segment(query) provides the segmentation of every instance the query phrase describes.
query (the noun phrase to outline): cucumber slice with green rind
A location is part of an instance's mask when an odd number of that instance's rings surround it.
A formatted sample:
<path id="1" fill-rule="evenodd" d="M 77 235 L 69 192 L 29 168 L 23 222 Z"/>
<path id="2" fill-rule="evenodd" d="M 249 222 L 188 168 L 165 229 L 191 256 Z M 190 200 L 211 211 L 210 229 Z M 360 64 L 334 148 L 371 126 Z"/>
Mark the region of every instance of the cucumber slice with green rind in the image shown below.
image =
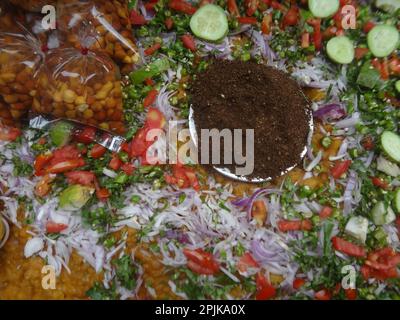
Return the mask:
<path id="1" fill-rule="evenodd" d="M 368 32 L 367 39 L 368 46 L 374 56 L 379 57 L 385 57 L 391 54 L 397 47 L 399 43 L 400 36 L 399 35 L 399 31 L 394 26 L 390 25 L 377 25 Z"/>
<path id="2" fill-rule="evenodd" d="M 348 37 L 344 36 L 337 36 L 329 40 L 327 44 L 327 53 L 330 58 L 334 61 L 340 64 L 348 64 L 352 62 L 354 58 L 355 54 L 354 46 L 352 41 Z"/>
<path id="3" fill-rule="evenodd" d="M 393 132 L 388 131 L 384 131 L 381 135 L 381 145 L 383 150 L 388 157 L 392 160 L 396 162 L 400 163 L 400 136 Z"/>
<path id="4" fill-rule="evenodd" d="M 399 213 L 400 213 L 400 188 L 398 188 L 395 192 L 394 203 L 396 212 Z"/>
<path id="5" fill-rule="evenodd" d="M 216 41 L 220 40 L 226 36 L 229 30 L 228 21 L 227 16 L 224 10 L 220 7 L 212 4 L 208 4 L 200 8 L 196 12 L 192 17 L 190 21 L 190 27 L 193 33 L 198 37 L 205 40 L 212 41 Z"/>
<path id="6" fill-rule="evenodd" d="M 59 121 L 50 128 L 49 133 L 50 139 L 55 146 L 60 147 L 61 147 L 65 145 L 69 142 L 71 138 L 71 134 L 74 127 L 71 123 L 63 121 Z"/>
<path id="7" fill-rule="evenodd" d="M 320 18 L 326 18 L 332 16 L 339 10 L 340 2 L 339 0 L 309 0 L 308 3 L 309 9 L 314 16 Z"/>

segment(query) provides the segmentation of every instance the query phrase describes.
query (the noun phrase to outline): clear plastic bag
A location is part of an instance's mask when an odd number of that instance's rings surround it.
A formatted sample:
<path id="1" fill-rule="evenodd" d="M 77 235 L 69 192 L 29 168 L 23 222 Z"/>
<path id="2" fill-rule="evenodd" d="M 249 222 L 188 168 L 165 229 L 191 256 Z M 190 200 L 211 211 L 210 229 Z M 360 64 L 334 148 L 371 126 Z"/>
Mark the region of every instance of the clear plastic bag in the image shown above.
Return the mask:
<path id="1" fill-rule="evenodd" d="M 7 32 L 14 31 L 16 28 L 16 21 L 22 23 L 24 20 L 24 16 L 22 12 L 16 8 L 11 6 L 7 1 L 1 1 L 0 4 L 0 31 L 9 31 Z"/>
<path id="2" fill-rule="evenodd" d="M 15 121 L 12 116 L 10 111 L 10 107 L 1 99 L 0 100 L 0 123 L 2 123 L 8 126 L 15 126 Z"/>
<path id="3" fill-rule="evenodd" d="M 67 42 L 76 47 L 79 47 L 79 39 L 77 35 L 82 26 L 88 24 L 91 26 L 93 34 L 97 40 L 90 49 L 101 49 L 106 51 L 120 67 L 123 74 L 129 73 L 132 69 L 134 64 L 138 61 L 139 57 L 133 34 L 129 17 L 129 13 L 126 0 L 108 0 L 85 1 L 73 0 L 71 1 L 59 1 L 57 9 L 59 30 L 64 33 Z"/>
<path id="4" fill-rule="evenodd" d="M 59 47 L 62 40 L 59 33 L 58 29 L 52 30 L 48 30 L 43 27 L 42 23 L 43 15 L 36 13 L 26 13 L 25 17 L 25 21 L 24 23 L 29 29 L 39 40 L 43 45 L 45 45 L 48 50 L 54 49 Z"/>
<path id="5" fill-rule="evenodd" d="M 9 0 L 11 3 L 27 11 L 34 12 L 41 12 L 43 6 L 47 5 L 51 5 L 55 6 L 57 2 L 57 0 Z"/>
<path id="6" fill-rule="evenodd" d="M 57 118 L 64 118 L 71 119 L 118 133 L 124 133 L 122 90 L 119 69 L 105 52 L 88 49 L 95 39 L 82 35 L 81 48 L 63 47 L 49 51 L 46 57 L 46 62 L 39 71 L 37 85 L 37 94 L 33 102 L 33 111 L 42 114 L 49 114 Z"/>
<path id="7" fill-rule="evenodd" d="M 31 107 L 33 99 L 36 93 L 35 77 L 39 68 L 43 61 L 44 57 L 42 50 L 42 46 L 38 39 L 25 28 L 18 24 L 18 32 L 0 32 L 0 94 L 4 100 L 9 106 L 12 117 L 16 120 L 21 119 Z"/>

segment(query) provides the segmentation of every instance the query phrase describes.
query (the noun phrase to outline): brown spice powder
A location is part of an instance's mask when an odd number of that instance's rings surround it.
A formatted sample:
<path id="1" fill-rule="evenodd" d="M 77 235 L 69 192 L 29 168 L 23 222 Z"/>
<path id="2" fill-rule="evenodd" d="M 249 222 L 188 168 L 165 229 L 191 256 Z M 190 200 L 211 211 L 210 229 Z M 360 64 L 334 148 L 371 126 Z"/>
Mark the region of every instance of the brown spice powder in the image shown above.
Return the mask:
<path id="1" fill-rule="evenodd" d="M 299 163 L 306 144 L 310 128 L 310 121 L 311 113 L 308 102 L 297 83 L 284 73 L 273 68 L 253 62 L 214 60 L 205 71 L 197 75 L 191 86 L 190 93 L 190 102 L 194 112 L 194 119 L 199 140 L 199 147 L 202 143 L 200 129 L 243 129 L 243 142 L 245 137 L 245 129 L 254 129 L 254 172 L 246 178 L 274 178 L 279 176 L 289 168 Z M 231 172 L 235 172 L 236 164 L 226 165 L 221 164 L 215 167 L 229 168 Z M 245 143 L 242 148 L 245 156 Z M 211 150 L 211 138 L 208 142 Z M 223 141 L 221 141 L 221 150 L 223 150 Z M 223 151 L 220 156 L 223 162 Z M 199 163 L 201 158 L 199 153 Z"/>

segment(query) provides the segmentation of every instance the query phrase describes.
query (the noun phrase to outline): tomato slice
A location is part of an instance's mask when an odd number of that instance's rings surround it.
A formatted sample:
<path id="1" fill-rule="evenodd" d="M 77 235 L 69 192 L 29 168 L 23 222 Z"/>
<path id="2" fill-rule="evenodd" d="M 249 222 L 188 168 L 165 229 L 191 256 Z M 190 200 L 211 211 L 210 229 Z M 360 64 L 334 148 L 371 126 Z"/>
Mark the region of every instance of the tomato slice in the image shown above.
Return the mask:
<path id="1" fill-rule="evenodd" d="M 256 300 L 268 300 L 276 296 L 276 289 L 270 284 L 264 275 L 260 272 L 256 274 L 256 285 L 257 289 L 256 296 Z"/>
<path id="2" fill-rule="evenodd" d="M 106 201 L 110 196 L 111 195 L 108 189 L 104 188 L 100 188 L 96 190 L 96 194 L 97 198 L 101 201 Z"/>
<path id="3" fill-rule="evenodd" d="M 370 21 L 369 21 L 365 23 L 363 27 L 363 31 L 366 33 L 367 33 L 375 27 L 377 25 L 374 22 Z"/>
<path id="4" fill-rule="evenodd" d="M 79 130 L 75 133 L 74 138 L 77 142 L 85 144 L 89 144 L 93 142 L 96 136 L 96 129 L 93 127 L 85 127 L 81 130 Z"/>
<path id="5" fill-rule="evenodd" d="M 34 165 L 35 175 L 37 176 L 41 176 L 45 175 L 46 172 L 45 167 L 49 164 L 53 157 L 53 154 L 49 153 L 51 154 L 42 154 L 37 156 L 35 160 Z"/>
<path id="6" fill-rule="evenodd" d="M 362 48 L 358 47 L 356 48 L 355 49 L 355 56 L 357 60 L 361 60 L 369 51 L 369 49 L 367 48 Z"/>
<path id="7" fill-rule="evenodd" d="M 210 253 L 206 252 L 202 249 L 191 250 L 187 248 L 184 248 L 183 251 L 184 254 L 188 260 L 188 268 L 195 272 L 199 274 L 211 275 L 215 274 L 219 272 L 219 266 L 213 255 Z"/>
<path id="8" fill-rule="evenodd" d="M 323 289 L 321 290 L 316 292 L 314 297 L 315 297 L 316 300 L 327 301 L 327 300 L 331 300 L 331 294 L 327 289 Z"/>
<path id="9" fill-rule="evenodd" d="M 49 175 L 45 174 L 43 177 L 35 186 L 35 195 L 39 197 L 44 197 L 49 194 L 49 193 L 51 190 L 51 182 L 55 179 Z"/>
<path id="10" fill-rule="evenodd" d="M 258 21 L 257 20 L 255 17 L 238 17 L 237 19 L 240 24 L 257 24 Z"/>
<path id="11" fill-rule="evenodd" d="M 293 284 L 293 288 L 296 290 L 300 289 L 306 282 L 305 280 L 300 278 L 296 278 L 295 280 L 294 278 Z"/>
<path id="12" fill-rule="evenodd" d="M 155 44 L 149 47 L 144 50 L 144 54 L 147 56 L 153 55 L 155 52 L 161 48 L 161 44 L 159 43 L 155 43 Z"/>
<path id="13" fill-rule="evenodd" d="M 140 129 L 139 129 L 136 134 L 134 138 L 132 140 L 130 146 L 130 155 L 132 158 L 141 156 L 145 153 L 147 149 L 152 143 L 153 142 L 146 141 L 146 137 L 149 130 L 149 128 L 148 127 L 144 127 Z"/>
<path id="14" fill-rule="evenodd" d="M 288 26 L 294 26 L 298 24 L 299 20 L 299 10 L 297 6 L 296 5 L 292 5 L 285 15 L 283 19 L 282 24 L 283 29 L 284 29 Z"/>
<path id="15" fill-rule="evenodd" d="M 312 223 L 311 221 L 306 219 L 307 220 L 291 220 L 293 221 L 287 220 L 282 220 L 278 221 L 278 228 L 281 232 L 296 231 L 310 231 L 312 228 Z"/>
<path id="16" fill-rule="evenodd" d="M 251 210 L 251 214 L 252 216 L 256 221 L 259 226 L 262 226 L 265 222 L 267 218 L 267 209 L 264 201 L 262 200 L 257 200 L 255 201 L 254 202 Z"/>
<path id="17" fill-rule="evenodd" d="M 98 159 L 100 158 L 106 153 L 107 149 L 101 145 L 99 144 L 97 144 L 93 146 L 89 153 L 89 157 L 93 158 L 94 159 Z"/>
<path id="18" fill-rule="evenodd" d="M 170 17 L 169 17 L 165 19 L 165 25 L 167 29 L 167 30 L 171 30 L 173 28 L 174 22 L 172 18 Z"/>
<path id="19" fill-rule="evenodd" d="M 261 30 L 263 34 L 267 35 L 271 33 L 272 19 L 272 13 L 269 13 L 264 15 L 261 25 Z"/>
<path id="20" fill-rule="evenodd" d="M 170 0 L 168 5 L 170 9 L 189 15 L 192 15 L 198 10 L 190 4 L 186 2 L 183 0 Z"/>
<path id="21" fill-rule="evenodd" d="M 338 251 L 342 252 L 350 256 L 361 258 L 366 256 L 366 253 L 365 248 L 362 247 L 335 236 L 331 239 L 334 249 Z"/>
<path id="22" fill-rule="evenodd" d="M 378 177 L 372 177 L 371 180 L 374 186 L 381 188 L 381 189 L 385 189 L 385 190 L 389 188 L 389 184 L 385 181 L 382 179 Z"/>
<path id="23" fill-rule="evenodd" d="M 51 173 L 54 174 L 67 172 L 83 166 L 85 165 L 85 161 L 82 159 L 76 159 L 72 160 L 68 160 L 59 162 L 55 164 L 49 166 L 46 170 L 47 173 Z"/>
<path id="24" fill-rule="evenodd" d="M 227 0 L 227 5 L 229 13 L 233 16 L 238 17 L 240 14 L 236 1 L 237 0 Z"/>
<path id="25" fill-rule="evenodd" d="M 197 51 L 196 50 L 196 44 L 192 36 L 186 34 L 186 35 L 181 36 L 181 40 L 184 46 L 184 47 L 193 52 Z"/>
<path id="26" fill-rule="evenodd" d="M 138 11 L 134 10 L 131 10 L 130 13 L 130 21 L 132 25 L 137 26 L 141 26 L 146 24 L 147 22 L 143 15 L 141 15 Z"/>
<path id="27" fill-rule="evenodd" d="M 96 177 L 94 173 L 89 171 L 72 171 L 65 173 L 65 175 L 69 184 L 78 184 L 86 186 L 92 186 Z"/>
<path id="28" fill-rule="evenodd" d="M 19 137 L 22 135 L 22 131 L 19 129 L 14 127 L 10 127 L 0 126 L 0 140 L 3 141 L 10 141 L 10 142 L 14 141 Z"/>
<path id="29" fill-rule="evenodd" d="M 117 154 L 114 154 L 108 166 L 111 169 L 115 171 L 119 170 L 123 163 L 120 159 Z"/>
<path id="30" fill-rule="evenodd" d="M 158 95 L 158 90 L 154 89 L 153 89 L 150 91 L 149 92 L 144 100 L 143 104 L 145 108 L 146 108 L 154 104 Z"/>
<path id="31" fill-rule="evenodd" d="M 257 11 L 259 3 L 259 0 L 245 0 L 246 12 L 247 15 L 250 16 L 255 15 L 253 14 Z"/>
<path id="32" fill-rule="evenodd" d="M 59 233 L 64 230 L 68 228 L 68 225 L 59 223 L 55 223 L 55 222 L 50 221 L 46 223 L 46 232 L 49 233 Z"/>
<path id="33" fill-rule="evenodd" d="M 259 265 L 255 260 L 251 254 L 247 252 L 248 253 L 243 254 L 237 264 L 237 269 L 242 273 L 247 271 L 249 267 L 250 268 L 259 268 Z"/>
<path id="34" fill-rule="evenodd" d="M 336 163 L 335 165 L 331 170 L 331 174 L 334 179 L 339 179 L 343 174 L 347 172 L 352 162 L 351 160 L 344 160 L 346 161 L 341 161 Z"/>
<path id="35" fill-rule="evenodd" d="M 332 214 L 333 210 L 331 207 L 327 206 L 323 207 L 323 208 L 319 214 L 320 218 L 323 219 L 329 218 Z"/>
<path id="36" fill-rule="evenodd" d="M 125 163 L 121 166 L 121 170 L 128 175 L 132 175 L 135 169 L 134 165 L 130 163 Z"/>
<path id="37" fill-rule="evenodd" d="M 75 160 L 79 158 L 80 158 L 81 154 L 79 150 L 74 146 L 70 145 L 57 149 L 53 152 L 53 157 L 51 161 L 51 165 L 55 164 L 62 161 L 69 160 Z"/>
<path id="38" fill-rule="evenodd" d="M 313 33 L 313 39 L 314 45 L 317 51 L 320 51 L 322 48 L 322 42 L 321 23 L 321 19 L 310 19 L 306 22 L 312 26 L 314 30 Z"/>
<path id="39" fill-rule="evenodd" d="M 357 290 L 355 289 L 345 289 L 345 295 L 348 301 L 349 300 L 356 300 L 357 298 Z"/>
<path id="40" fill-rule="evenodd" d="M 149 106 L 148 111 L 146 118 L 146 127 L 150 129 L 163 129 L 166 124 L 166 120 L 164 114 L 159 110 L 155 108 Z"/>

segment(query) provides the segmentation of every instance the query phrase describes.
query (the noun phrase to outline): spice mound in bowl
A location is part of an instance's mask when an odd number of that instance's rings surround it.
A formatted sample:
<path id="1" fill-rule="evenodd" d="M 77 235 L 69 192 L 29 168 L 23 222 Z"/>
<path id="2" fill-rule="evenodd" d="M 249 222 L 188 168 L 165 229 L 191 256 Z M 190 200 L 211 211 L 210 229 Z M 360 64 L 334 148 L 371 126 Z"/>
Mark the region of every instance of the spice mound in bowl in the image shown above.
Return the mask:
<path id="1" fill-rule="evenodd" d="M 242 129 L 242 154 L 246 157 L 245 129 L 254 129 L 254 169 L 252 173 L 242 177 L 237 175 L 233 177 L 243 181 L 266 181 L 280 176 L 300 163 L 306 152 L 307 140 L 312 128 L 312 117 L 309 103 L 297 83 L 285 73 L 273 68 L 253 62 L 217 60 L 211 62 L 207 69 L 197 75 L 191 85 L 190 92 L 190 100 L 198 143 L 199 157 L 199 163 L 204 163 L 201 159 L 201 145 L 207 143 L 210 151 L 212 149 L 212 138 L 202 142 L 201 135 L 201 129 L 229 129 L 234 137 L 233 129 Z M 220 169 L 234 173 L 236 168 L 244 166 L 236 164 L 234 155 L 232 164 L 224 164 L 224 139 L 219 139 L 221 164 L 211 165 L 204 165 L 208 168 Z M 213 153 L 209 153 L 209 163 L 211 163 Z"/>

